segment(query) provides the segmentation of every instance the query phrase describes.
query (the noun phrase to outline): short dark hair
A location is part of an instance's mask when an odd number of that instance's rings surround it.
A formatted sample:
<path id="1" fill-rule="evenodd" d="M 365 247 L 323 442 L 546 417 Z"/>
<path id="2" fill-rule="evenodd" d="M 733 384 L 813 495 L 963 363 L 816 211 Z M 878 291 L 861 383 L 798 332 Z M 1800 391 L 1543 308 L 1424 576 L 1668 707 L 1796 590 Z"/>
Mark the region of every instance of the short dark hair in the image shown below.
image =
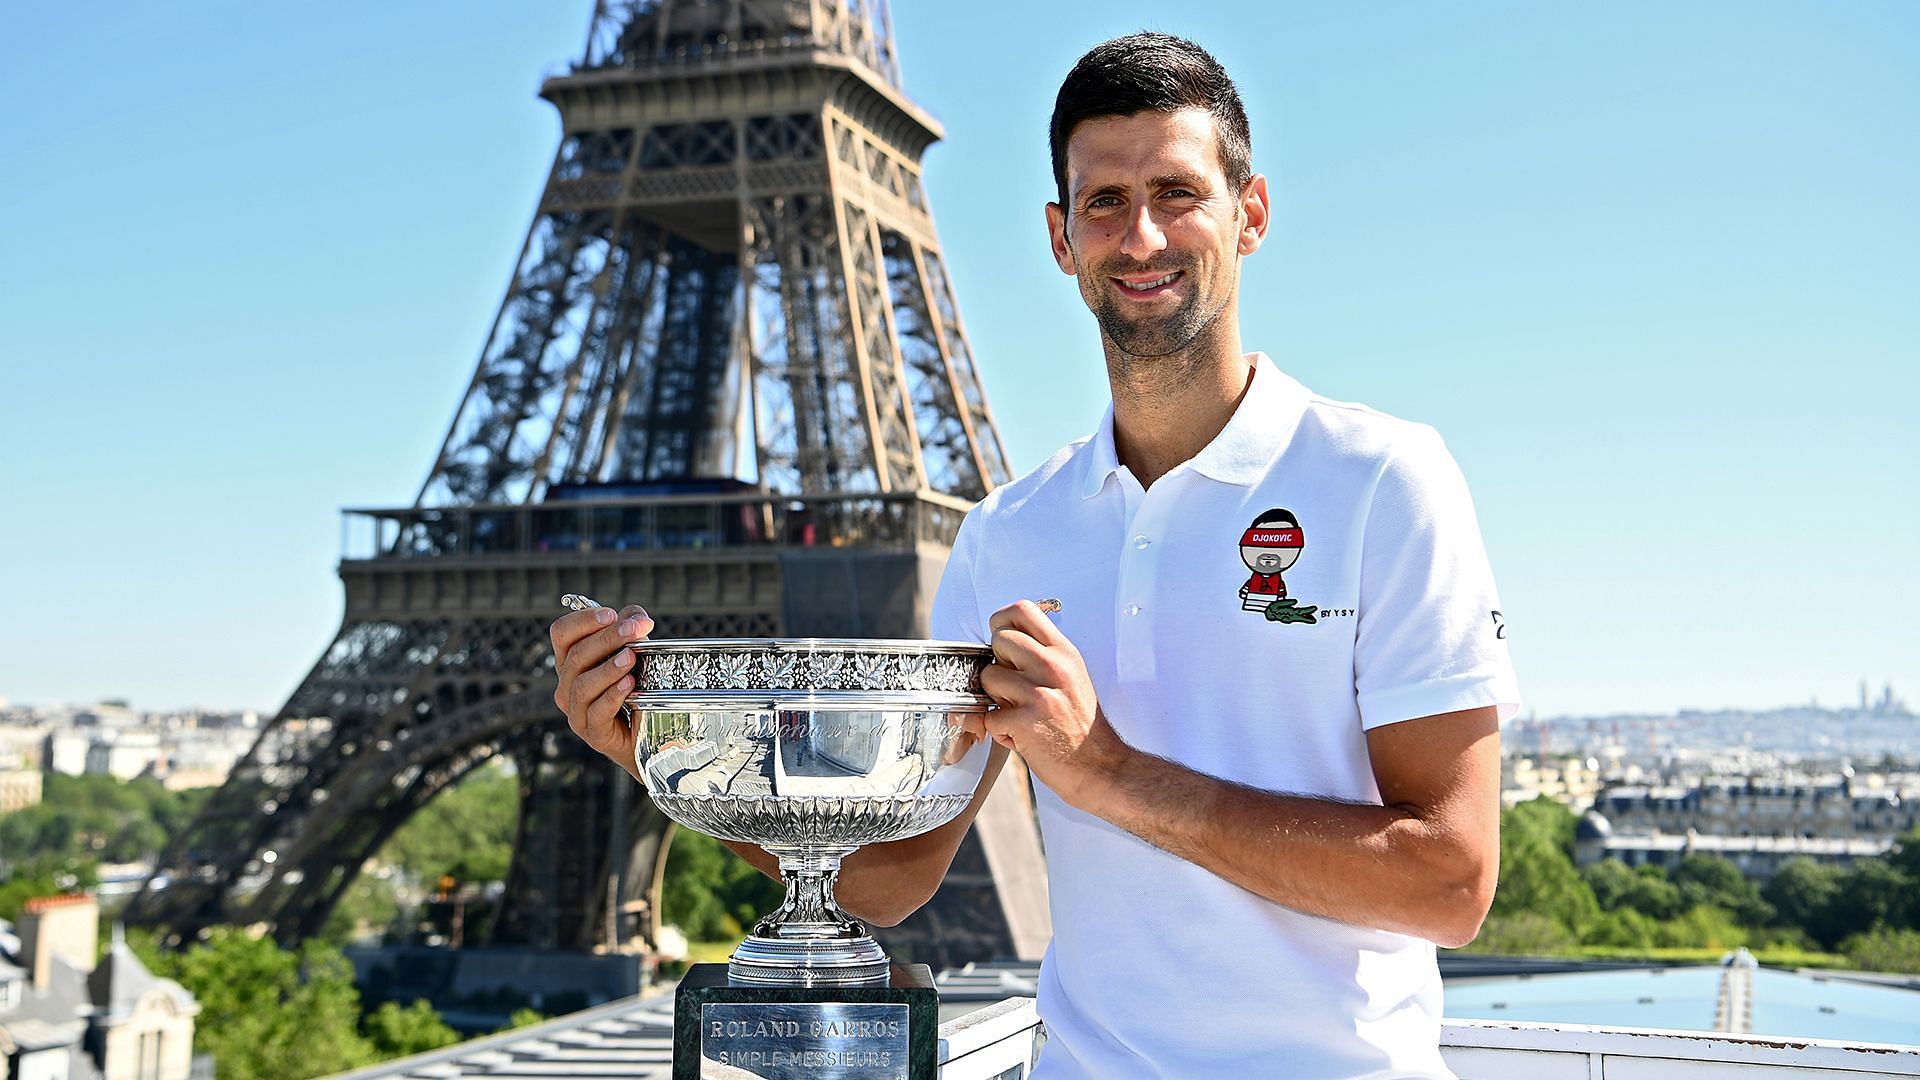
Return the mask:
<path id="1" fill-rule="evenodd" d="M 1218 61 L 1201 46 L 1180 37 L 1152 32 L 1141 32 L 1097 44 L 1076 63 L 1059 90 L 1050 123 L 1050 146 L 1060 205 L 1067 207 L 1067 142 L 1074 128 L 1084 120 L 1150 111 L 1169 112 L 1194 106 L 1212 114 L 1224 176 L 1236 194 L 1251 176 L 1251 147 L 1248 120 L 1236 86 Z"/>

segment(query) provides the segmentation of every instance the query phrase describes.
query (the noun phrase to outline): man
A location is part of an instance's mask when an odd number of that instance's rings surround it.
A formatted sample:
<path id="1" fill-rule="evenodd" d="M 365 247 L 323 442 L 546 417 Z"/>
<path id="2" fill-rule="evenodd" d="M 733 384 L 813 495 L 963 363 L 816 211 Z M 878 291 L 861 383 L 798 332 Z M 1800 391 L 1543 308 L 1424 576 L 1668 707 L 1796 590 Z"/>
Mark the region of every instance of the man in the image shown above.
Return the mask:
<path id="1" fill-rule="evenodd" d="M 1046 844 L 1055 936 L 1041 969 L 1040 1009 L 1050 1034 L 1037 1078 L 1448 1077 L 1436 1045 L 1441 998 L 1433 947 L 1468 943 L 1486 914 L 1497 872 L 1498 723 L 1519 701 L 1494 612 L 1499 608 L 1465 483 L 1433 430 L 1313 395 L 1238 341 L 1239 261 L 1257 251 L 1270 224 L 1267 180 L 1251 172 L 1246 117 L 1233 84 L 1209 53 L 1182 39 L 1142 33 L 1096 46 L 1070 72 L 1056 100 L 1051 138 L 1059 201 L 1045 208 L 1054 256 L 1097 318 L 1114 400 L 1098 432 L 989 496 L 967 518 L 935 600 L 935 637 L 991 641 L 998 661 L 982 682 L 999 706 L 984 722 L 993 739 L 988 784 L 1011 747 L 1031 768 Z M 632 769 L 632 735 L 618 717 L 626 659 L 616 648 L 651 628 L 642 611 L 570 615 L 554 624 L 562 706 L 583 738 Z M 889 926 L 926 901 L 948 866 L 972 814 L 923 837 L 860 850 L 845 863 L 838 894 L 846 909 Z M 1286 589 L 1252 614 L 1243 595 L 1247 522 L 1273 535 L 1250 545 L 1287 551 Z M 1052 616 L 1031 602 L 1042 595 L 1065 601 Z M 750 847 L 741 852 L 766 871 L 774 862 Z"/>

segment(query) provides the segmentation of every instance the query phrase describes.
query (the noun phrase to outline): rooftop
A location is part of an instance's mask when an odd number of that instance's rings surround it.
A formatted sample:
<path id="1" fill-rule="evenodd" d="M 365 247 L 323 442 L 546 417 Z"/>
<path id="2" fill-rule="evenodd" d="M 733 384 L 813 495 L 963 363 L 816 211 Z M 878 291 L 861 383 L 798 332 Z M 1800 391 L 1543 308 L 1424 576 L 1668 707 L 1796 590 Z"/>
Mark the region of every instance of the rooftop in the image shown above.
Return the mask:
<path id="1" fill-rule="evenodd" d="M 1442 1050 L 1461 1080 L 1601 1080 L 1636 1077 L 1676 1080 L 1875 1080 L 1882 1077 L 1920 1077 L 1920 1045 L 1895 1045 L 1902 1039 L 1920 1044 L 1920 976 L 1911 988 L 1871 977 L 1755 969 L 1743 963 L 1730 966 L 1753 981 L 1732 1004 L 1722 998 L 1723 966 L 1449 978 Z M 670 1076 L 673 994 L 667 987 L 537 1025 L 342 1075 L 341 1080 L 434 1080 L 616 1075 L 637 1080 L 666 1080 Z M 1022 1080 L 1041 1034 L 1031 995 L 1037 964 L 992 964 L 945 971 L 937 979 L 942 995 L 941 1080 Z M 1747 1033 L 1673 1030 L 1662 1024 L 1712 1027 L 1717 1023 L 1748 1026 Z M 1531 966 L 1520 960 L 1509 965 L 1469 963 L 1462 971 Z M 1569 1022 L 1572 1015 L 1605 1017 L 1602 1024 Z"/>

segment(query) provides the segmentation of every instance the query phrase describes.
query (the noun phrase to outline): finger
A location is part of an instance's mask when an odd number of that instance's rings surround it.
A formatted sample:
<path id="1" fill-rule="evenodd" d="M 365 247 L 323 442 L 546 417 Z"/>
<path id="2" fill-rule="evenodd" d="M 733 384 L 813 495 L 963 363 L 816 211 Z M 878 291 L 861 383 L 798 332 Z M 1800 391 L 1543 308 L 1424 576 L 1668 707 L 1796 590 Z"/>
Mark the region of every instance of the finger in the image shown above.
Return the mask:
<path id="1" fill-rule="evenodd" d="M 1029 679 L 1017 671 L 998 665 L 988 665 L 981 673 L 981 689 L 1002 708 L 1015 707 L 1027 701 L 1033 689 Z"/>
<path id="2" fill-rule="evenodd" d="M 612 625 L 618 616 L 612 609 L 598 607 L 569 613 L 555 620 L 550 627 L 550 637 L 557 655 L 563 655 L 576 643 L 590 634 L 604 627 Z"/>
<path id="3" fill-rule="evenodd" d="M 630 754 L 634 735 L 622 710 L 625 697 L 632 685 L 628 677 L 624 676 L 592 701 L 576 717 L 570 716 L 570 725 L 577 734 L 596 750 L 619 762 L 623 752 Z"/>
<path id="4" fill-rule="evenodd" d="M 1016 748 L 1018 737 L 1030 730 L 1030 725 L 1018 709 L 1001 709 L 990 715 L 985 725 L 987 734 L 996 744 L 1012 749 Z"/>
<path id="5" fill-rule="evenodd" d="M 999 663 L 1029 674 L 1039 674 L 1047 671 L 1051 667 L 1040 643 L 1030 635 L 1017 628 L 998 629 L 993 635 L 989 643 Z"/>
<path id="6" fill-rule="evenodd" d="M 576 707 L 566 709 L 570 715 L 583 710 L 587 704 L 598 699 L 609 689 L 629 675 L 634 664 L 634 655 L 631 650 L 620 648 L 608 660 L 573 677 L 571 682 L 563 685 L 567 694 L 567 701 Z"/>
<path id="7" fill-rule="evenodd" d="M 632 608 L 637 614 L 630 614 L 575 643 L 564 655 L 560 663 L 560 672 L 563 679 L 589 669 L 607 660 L 626 645 L 646 638 L 654 627 L 654 622 L 641 608 Z"/>
<path id="8" fill-rule="evenodd" d="M 1068 640 L 1049 616 L 1033 600 L 1021 599 L 1000 609 L 989 620 L 989 631 L 1012 628 L 1022 630 L 1043 644 L 1050 646 L 1068 644 Z"/>

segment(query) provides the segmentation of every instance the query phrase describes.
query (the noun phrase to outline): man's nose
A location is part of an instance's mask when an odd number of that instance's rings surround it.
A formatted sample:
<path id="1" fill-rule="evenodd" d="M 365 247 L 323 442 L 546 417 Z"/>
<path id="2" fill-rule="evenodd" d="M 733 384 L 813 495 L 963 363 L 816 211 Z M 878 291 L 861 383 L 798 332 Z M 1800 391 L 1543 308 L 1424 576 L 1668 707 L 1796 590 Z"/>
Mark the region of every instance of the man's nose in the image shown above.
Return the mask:
<path id="1" fill-rule="evenodd" d="M 1154 218 L 1150 204 L 1142 204 L 1133 214 L 1121 246 L 1122 253 L 1140 261 L 1145 261 L 1167 247 L 1165 235 Z"/>

